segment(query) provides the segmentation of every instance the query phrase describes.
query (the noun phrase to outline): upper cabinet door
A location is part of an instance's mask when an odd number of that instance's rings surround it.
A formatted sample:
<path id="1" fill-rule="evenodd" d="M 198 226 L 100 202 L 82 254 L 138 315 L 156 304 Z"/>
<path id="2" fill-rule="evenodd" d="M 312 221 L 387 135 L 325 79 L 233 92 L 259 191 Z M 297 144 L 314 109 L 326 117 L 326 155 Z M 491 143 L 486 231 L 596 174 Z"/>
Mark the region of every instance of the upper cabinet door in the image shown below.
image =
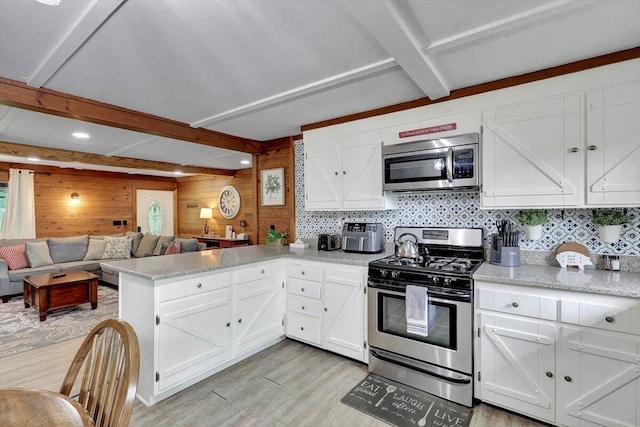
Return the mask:
<path id="1" fill-rule="evenodd" d="M 381 148 L 382 144 L 379 132 L 367 132 L 351 135 L 343 140 L 342 149 L 342 167 L 343 181 L 342 185 L 343 205 L 344 209 L 357 209 L 374 207 L 383 205 Z"/>
<path id="2" fill-rule="evenodd" d="M 588 93 L 586 97 L 587 185 L 587 203 L 593 205 L 615 205 L 630 206 L 640 204 L 640 82 L 626 85 L 606 88 Z"/>
<path id="3" fill-rule="evenodd" d="M 305 156 L 304 171 L 305 169 L 305 206 L 307 210 L 322 209 L 340 209 L 342 201 L 341 194 L 342 173 L 341 164 L 341 138 L 338 137 L 329 139 L 305 142 L 304 146 Z"/>
<path id="4" fill-rule="evenodd" d="M 581 141 L 581 119 L 580 96 L 574 95 L 522 104 L 517 104 L 494 110 L 485 111 L 483 115 L 484 128 L 483 143 L 483 175 L 482 207 L 534 207 L 575 206 L 583 203 L 584 172 L 584 152 Z"/>

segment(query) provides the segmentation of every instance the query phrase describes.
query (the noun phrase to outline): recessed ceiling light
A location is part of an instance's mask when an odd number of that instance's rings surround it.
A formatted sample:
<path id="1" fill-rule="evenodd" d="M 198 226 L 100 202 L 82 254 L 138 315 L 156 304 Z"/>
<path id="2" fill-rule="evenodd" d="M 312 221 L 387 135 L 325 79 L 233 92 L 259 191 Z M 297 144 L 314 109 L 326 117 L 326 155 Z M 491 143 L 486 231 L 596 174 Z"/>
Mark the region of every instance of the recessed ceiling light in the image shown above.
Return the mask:
<path id="1" fill-rule="evenodd" d="M 35 157 L 28 157 L 27 160 L 36 162 L 39 161 L 40 161 L 40 159 Z"/>
<path id="2" fill-rule="evenodd" d="M 61 0 L 35 0 L 38 2 L 46 5 L 53 6 L 58 6 L 61 2 Z"/>
<path id="3" fill-rule="evenodd" d="M 72 135 L 73 136 L 76 138 L 83 139 L 87 139 L 91 136 L 89 134 L 85 132 L 77 131 L 78 132 L 73 132 Z"/>
<path id="4" fill-rule="evenodd" d="M 241 162 L 239 163 L 246 165 L 250 164 L 250 161 L 245 159 L 246 160 L 241 160 Z"/>

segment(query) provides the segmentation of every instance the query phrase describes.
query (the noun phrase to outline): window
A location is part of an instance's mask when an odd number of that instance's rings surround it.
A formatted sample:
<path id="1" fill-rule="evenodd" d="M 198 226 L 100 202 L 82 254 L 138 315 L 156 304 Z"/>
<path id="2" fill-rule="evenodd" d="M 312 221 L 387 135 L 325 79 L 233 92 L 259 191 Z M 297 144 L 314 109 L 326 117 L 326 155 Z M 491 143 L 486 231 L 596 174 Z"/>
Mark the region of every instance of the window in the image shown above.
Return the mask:
<path id="1" fill-rule="evenodd" d="M 7 200 L 8 184 L 8 182 L 0 182 L 0 224 L 1 224 L 5 213 Z"/>

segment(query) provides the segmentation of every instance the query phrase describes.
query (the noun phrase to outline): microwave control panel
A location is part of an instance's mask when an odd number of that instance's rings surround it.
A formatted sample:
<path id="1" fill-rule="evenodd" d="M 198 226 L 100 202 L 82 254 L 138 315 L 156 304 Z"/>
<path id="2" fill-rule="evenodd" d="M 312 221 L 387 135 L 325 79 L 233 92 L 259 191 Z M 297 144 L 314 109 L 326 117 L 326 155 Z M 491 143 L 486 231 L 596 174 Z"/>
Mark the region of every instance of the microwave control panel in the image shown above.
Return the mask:
<path id="1" fill-rule="evenodd" d="M 454 179 L 469 178 L 474 178 L 474 151 L 471 147 L 466 149 L 458 150 L 454 150 L 453 155 L 453 163 L 454 167 L 453 174 Z"/>

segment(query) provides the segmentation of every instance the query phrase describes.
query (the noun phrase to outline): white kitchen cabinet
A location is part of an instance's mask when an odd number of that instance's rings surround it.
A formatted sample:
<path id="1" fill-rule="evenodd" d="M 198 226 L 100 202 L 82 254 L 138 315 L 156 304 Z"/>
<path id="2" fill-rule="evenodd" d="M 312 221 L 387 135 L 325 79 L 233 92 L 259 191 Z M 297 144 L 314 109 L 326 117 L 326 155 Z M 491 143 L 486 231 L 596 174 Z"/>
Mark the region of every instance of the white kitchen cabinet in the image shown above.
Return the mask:
<path id="1" fill-rule="evenodd" d="M 355 134 L 313 141 L 304 141 L 305 157 L 304 163 L 305 175 L 305 210 L 381 210 L 398 208 L 396 195 L 382 191 L 382 168 L 381 147 L 382 143 L 379 132 L 364 132 Z"/>
<path id="2" fill-rule="evenodd" d="M 293 262 L 287 262 L 287 305 L 286 328 L 287 336 L 360 361 L 366 361 L 364 319 L 366 315 L 364 297 L 366 268 L 353 266 L 338 266 L 328 263 L 302 262 L 297 260 Z"/>
<path id="3" fill-rule="evenodd" d="M 178 298 L 161 303 L 158 310 L 157 353 L 157 390 L 161 392 L 178 383 L 231 358 L 230 311 L 231 306 L 230 287 L 222 289 L 198 294 L 184 298 Z"/>
<path id="4" fill-rule="evenodd" d="M 640 426 L 640 299 L 562 291 L 475 281 L 476 328 L 475 349 L 475 367 L 476 371 L 475 398 L 558 425 L 567 426 Z"/>
<path id="5" fill-rule="evenodd" d="M 324 307 L 323 320 L 323 348 L 330 351 L 363 361 L 364 351 L 364 298 L 365 274 L 357 269 L 339 269 L 326 267 L 324 271 L 323 294 Z"/>
<path id="6" fill-rule="evenodd" d="M 609 206 L 618 205 L 625 206 L 640 205 L 640 83 L 636 83 L 610 87 L 587 93 L 586 98 L 586 146 L 587 204 Z"/>
<path id="7" fill-rule="evenodd" d="M 582 141 L 581 99 L 579 94 L 513 105 L 483 112 L 482 184 L 481 207 L 509 207 L 520 208 L 546 206 L 577 206 L 584 203 L 584 153 Z"/>
<path id="8" fill-rule="evenodd" d="M 561 326 L 558 344 L 557 369 L 558 425 L 577 427 L 588 426 L 624 426 L 631 427 L 640 425 L 640 336 L 600 330 L 594 328 Z"/>
<path id="9" fill-rule="evenodd" d="M 280 336 L 284 335 L 284 298 L 283 273 L 282 260 L 278 262 L 254 266 L 235 272 L 235 281 L 234 294 L 235 308 L 233 320 L 235 324 L 235 353 L 240 354 L 255 348 Z"/>

